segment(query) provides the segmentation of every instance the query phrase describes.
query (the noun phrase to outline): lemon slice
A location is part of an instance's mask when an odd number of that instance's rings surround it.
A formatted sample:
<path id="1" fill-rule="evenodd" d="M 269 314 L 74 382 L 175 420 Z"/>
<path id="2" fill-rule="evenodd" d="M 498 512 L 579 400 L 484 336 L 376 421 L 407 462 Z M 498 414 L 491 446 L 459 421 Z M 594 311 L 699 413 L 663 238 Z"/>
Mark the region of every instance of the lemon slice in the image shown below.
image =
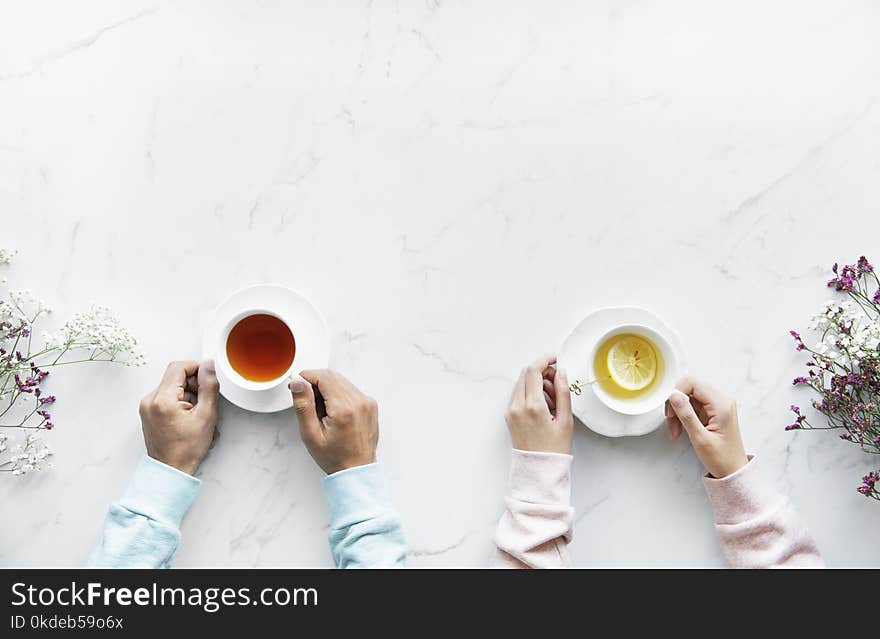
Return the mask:
<path id="1" fill-rule="evenodd" d="M 643 338 L 633 335 L 625 335 L 615 341 L 609 350 L 607 360 L 607 366 L 612 380 L 620 387 L 629 391 L 637 391 L 646 388 L 654 379 L 657 373 L 657 360 L 654 349 L 650 343 Z"/>

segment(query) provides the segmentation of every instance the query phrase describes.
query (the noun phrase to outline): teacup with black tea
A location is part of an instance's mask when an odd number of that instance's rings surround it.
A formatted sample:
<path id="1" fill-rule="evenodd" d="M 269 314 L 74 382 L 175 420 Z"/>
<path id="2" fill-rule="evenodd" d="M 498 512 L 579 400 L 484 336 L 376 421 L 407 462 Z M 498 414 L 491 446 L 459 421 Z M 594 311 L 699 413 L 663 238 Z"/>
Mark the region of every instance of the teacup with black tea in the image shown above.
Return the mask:
<path id="1" fill-rule="evenodd" d="M 223 363 L 243 380 L 246 386 L 254 390 L 258 390 L 273 387 L 284 380 L 290 373 L 296 354 L 296 341 L 290 326 L 280 317 L 267 311 L 256 311 L 239 316 L 231 322 L 225 338 L 224 352 L 225 356 Z"/>

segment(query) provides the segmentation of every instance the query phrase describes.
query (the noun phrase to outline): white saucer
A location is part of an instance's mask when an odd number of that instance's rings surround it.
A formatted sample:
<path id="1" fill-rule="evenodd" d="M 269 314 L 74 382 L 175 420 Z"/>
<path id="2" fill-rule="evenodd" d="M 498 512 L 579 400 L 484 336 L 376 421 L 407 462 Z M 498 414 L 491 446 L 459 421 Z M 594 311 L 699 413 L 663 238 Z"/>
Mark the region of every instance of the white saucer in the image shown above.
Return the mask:
<path id="1" fill-rule="evenodd" d="M 203 339 L 203 357 L 214 358 L 216 349 L 221 347 L 221 335 L 227 324 L 240 312 L 254 309 L 270 309 L 289 319 L 296 343 L 294 370 L 318 369 L 328 367 L 330 348 L 329 333 L 324 319 L 315 307 L 301 295 L 282 286 L 265 284 L 242 289 L 234 293 L 217 307 L 208 321 Z M 249 411 L 264 413 L 278 412 L 292 407 L 292 396 L 285 382 L 271 389 L 260 391 L 245 390 L 229 381 L 218 367 L 217 373 L 220 384 L 220 393 L 233 404 Z"/>
<path id="2" fill-rule="evenodd" d="M 648 326 L 665 338 L 677 355 L 683 372 L 685 368 L 685 353 L 678 335 L 658 317 L 649 311 L 635 307 L 615 307 L 597 310 L 583 319 L 563 343 L 558 355 L 558 365 L 567 371 L 569 383 L 588 382 L 594 378 L 590 353 L 600 337 L 617 326 L 631 324 Z M 637 436 L 648 434 L 664 424 L 665 418 L 663 406 L 642 415 L 625 415 L 612 410 L 599 400 L 588 383 L 579 395 L 572 393 L 572 406 L 574 415 L 589 428 L 599 434 L 610 437 Z"/>

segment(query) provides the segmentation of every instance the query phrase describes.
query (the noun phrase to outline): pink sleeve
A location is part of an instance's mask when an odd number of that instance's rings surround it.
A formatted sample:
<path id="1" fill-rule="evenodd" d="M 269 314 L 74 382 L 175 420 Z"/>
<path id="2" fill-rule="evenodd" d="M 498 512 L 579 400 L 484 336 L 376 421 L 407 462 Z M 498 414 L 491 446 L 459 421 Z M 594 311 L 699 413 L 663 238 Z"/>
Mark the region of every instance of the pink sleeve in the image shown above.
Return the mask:
<path id="1" fill-rule="evenodd" d="M 814 542 L 787 498 L 778 493 L 769 485 L 763 482 L 757 471 L 757 460 L 750 456 L 750 461 L 736 473 L 722 479 L 704 478 L 705 487 L 714 510 L 716 530 L 723 551 L 731 567 L 738 568 L 810 567 L 823 567 L 824 563 Z"/>
<path id="2" fill-rule="evenodd" d="M 559 568 L 568 566 L 567 545 L 572 539 L 573 509 L 570 504 L 570 472 L 572 456 L 565 454 L 529 452 L 513 449 L 508 494 L 505 498 L 506 508 L 498 524 L 495 540 L 498 549 L 495 562 L 498 567 L 525 568 Z"/>

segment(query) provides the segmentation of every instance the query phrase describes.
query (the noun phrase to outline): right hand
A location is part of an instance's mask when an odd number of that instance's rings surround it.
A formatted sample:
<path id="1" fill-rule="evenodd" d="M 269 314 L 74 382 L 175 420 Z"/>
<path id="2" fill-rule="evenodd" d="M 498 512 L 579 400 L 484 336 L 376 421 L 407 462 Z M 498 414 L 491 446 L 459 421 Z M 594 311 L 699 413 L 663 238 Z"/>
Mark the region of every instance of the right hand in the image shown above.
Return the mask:
<path id="1" fill-rule="evenodd" d="M 729 476 L 747 464 L 748 460 L 739 430 L 736 403 L 718 391 L 700 381 L 690 378 L 684 378 L 666 402 L 666 415 L 670 439 L 676 440 L 684 429 L 687 433 L 696 454 L 711 476 L 719 479 Z"/>
<path id="2" fill-rule="evenodd" d="M 534 362 L 522 371 L 514 389 L 506 415 L 514 449 L 535 452 L 548 452 L 570 454 L 572 449 L 573 419 L 569 386 L 565 371 L 552 366 L 556 360 L 556 356 L 546 356 Z"/>
<path id="3" fill-rule="evenodd" d="M 376 462 L 376 449 L 379 435 L 377 402 L 364 394 L 340 374 L 325 369 L 303 371 L 289 383 L 302 439 L 314 460 L 328 475 L 354 467 Z"/>

